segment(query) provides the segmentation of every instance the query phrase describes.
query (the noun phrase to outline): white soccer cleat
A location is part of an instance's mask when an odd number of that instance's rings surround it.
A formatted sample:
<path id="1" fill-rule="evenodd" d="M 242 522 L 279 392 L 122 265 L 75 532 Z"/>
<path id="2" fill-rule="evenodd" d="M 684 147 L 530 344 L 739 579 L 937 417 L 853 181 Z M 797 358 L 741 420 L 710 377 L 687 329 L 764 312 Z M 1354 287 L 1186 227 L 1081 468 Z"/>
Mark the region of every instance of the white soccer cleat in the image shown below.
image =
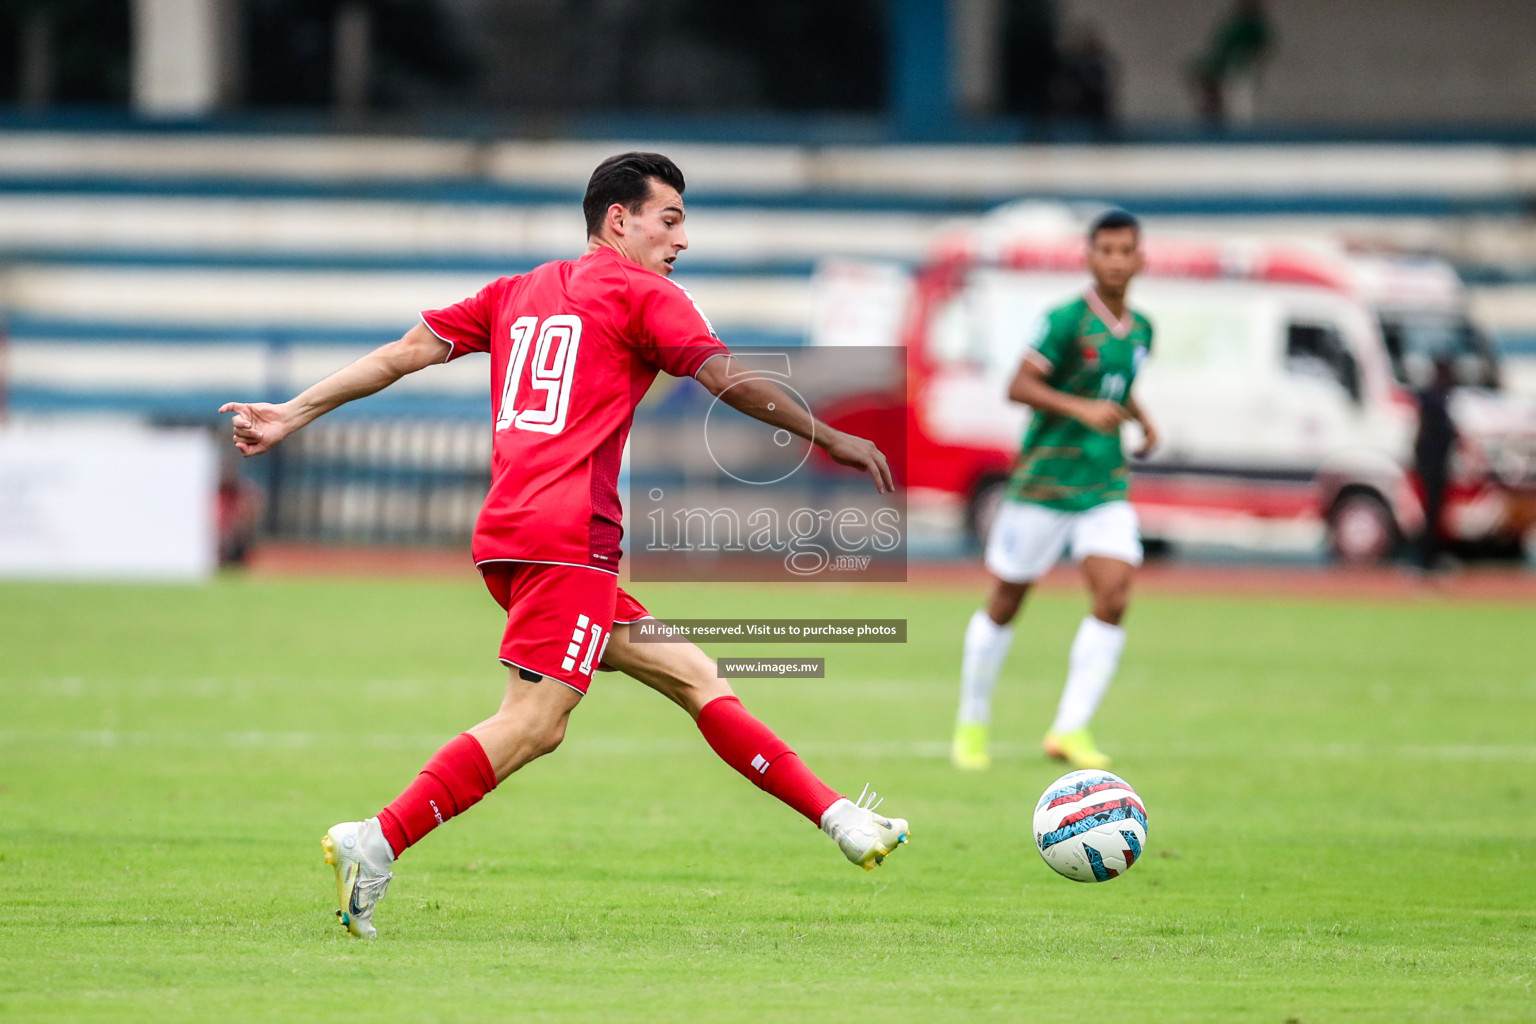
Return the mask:
<path id="1" fill-rule="evenodd" d="M 824 812 L 821 825 L 823 831 L 836 842 L 849 861 L 869 871 L 877 866 L 899 846 L 908 842 L 910 832 L 907 820 L 881 816 L 875 812 L 882 801 L 866 785 L 857 802 L 842 797 Z"/>
<path id="2" fill-rule="evenodd" d="M 322 840 L 325 861 L 335 868 L 338 906 L 337 915 L 350 934 L 359 938 L 374 938 L 378 934 L 372 923 L 373 908 L 384 896 L 393 875 L 388 866 L 394 860 L 394 854 L 376 819 L 370 818 L 365 821 L 340 823 L 330 828 Z"/>

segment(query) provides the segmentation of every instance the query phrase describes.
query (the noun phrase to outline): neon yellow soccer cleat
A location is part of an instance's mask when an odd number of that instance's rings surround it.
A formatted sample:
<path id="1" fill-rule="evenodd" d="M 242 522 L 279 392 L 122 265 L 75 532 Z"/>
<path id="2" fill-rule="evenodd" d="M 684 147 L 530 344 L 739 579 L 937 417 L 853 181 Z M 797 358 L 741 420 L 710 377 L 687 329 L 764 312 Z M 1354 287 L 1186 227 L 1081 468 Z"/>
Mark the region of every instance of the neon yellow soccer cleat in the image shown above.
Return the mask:
<path id="1" fill-rule="evenodd" d="M 957 769 L 972 771 L 984 771 L 990 767 L 990 756 L 988 750 L 988 725 L 980 723 L 963 723 L 957 723 L 952 743 L 951 760 Z"/>
<path id="2" fill-rule="evenodd" d="M 335 868 L 338 905 L 337 916 L 350 934 L 358 938 L 371 939 L 377 934 L 372 922 L 372 914 L 377 902 L 383 898 L 393 874 L 387 869 L 393 858 L 393 853 L 376 820 L 369 819 L 361 822 L 346 822 L 333 826 L 321 839 L 325 862 Z"/>
<path id="3" fill-rule="evenodd" d="M 1090 732 L 1086 728 L 1063 734 L 1048 733 L 1041 744 L 1047 756 L 1065 762 L 1076 769 L 1107 769 L 1112 763 L 1112 759 L 1097 748 Z"/>

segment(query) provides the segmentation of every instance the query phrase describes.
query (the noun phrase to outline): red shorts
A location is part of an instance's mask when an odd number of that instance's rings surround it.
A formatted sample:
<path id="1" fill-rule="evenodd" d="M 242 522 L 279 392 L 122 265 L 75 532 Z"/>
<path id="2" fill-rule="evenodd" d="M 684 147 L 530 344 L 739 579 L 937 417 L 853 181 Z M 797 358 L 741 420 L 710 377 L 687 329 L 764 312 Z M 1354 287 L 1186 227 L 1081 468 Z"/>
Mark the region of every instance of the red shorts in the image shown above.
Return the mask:
<path id="1" fill-rule="evenodd" d="M 613 625 L 626 625 L 642 619 L 653 617 L 649 611 L 636 599 L 621 587 L 617 589 Z M 597 667 L 599 671 L 616 671 L 610 666 L 601 662 Z"/>
<path id="2" fill-rule="evenodd" d="M 593 674 L 599 665 L 614 623 L 628 623 L 651 615 L 640 603 L 617 586 L 617 577 L 605 571 L 574 566 L 521 562 L 488 562 L 479 566 L 488 590 L 507 613 L 507 623 L 500 648 L 500 661 L 509 666 L 549 677 L 586 694 Z"/>
<path id="3" fill-rule="evenodd" d="M 620 586 L 617 591 L 613 623 L 618 624 L 630 624 L 641 619 L 653 617 L 644 606 Z"/>

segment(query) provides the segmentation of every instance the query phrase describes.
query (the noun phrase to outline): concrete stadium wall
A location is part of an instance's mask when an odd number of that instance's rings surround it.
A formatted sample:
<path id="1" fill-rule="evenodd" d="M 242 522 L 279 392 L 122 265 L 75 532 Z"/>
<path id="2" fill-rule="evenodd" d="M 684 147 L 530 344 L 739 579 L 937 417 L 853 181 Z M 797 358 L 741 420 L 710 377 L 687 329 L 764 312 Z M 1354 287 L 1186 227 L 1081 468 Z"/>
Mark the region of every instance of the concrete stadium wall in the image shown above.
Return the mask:
<path id="1" fill-rule="evenodd" d="M 1527 0 L 1295 0 L 1269 0 L 1267 6 L 1278 47 L 1264 72 L 1257 99 L 1255 120 L 1260 123 L 1354 124 L 1383 121 L 1412 124 L 1536 121 L 1536 62 L 1531 59 L 1531 41 L 1536 35 L 1536 5 Z M 1201 0 L 1058 0 L 1063 24 L 1088 23 L 1097 26 L 1120 68 L 1119 115 L 1126 121 L 1188 121 L 1196 118 L 1195 102 L 1185 76 L 1189 62 L 1201 51 L 1232 5 Z"/>

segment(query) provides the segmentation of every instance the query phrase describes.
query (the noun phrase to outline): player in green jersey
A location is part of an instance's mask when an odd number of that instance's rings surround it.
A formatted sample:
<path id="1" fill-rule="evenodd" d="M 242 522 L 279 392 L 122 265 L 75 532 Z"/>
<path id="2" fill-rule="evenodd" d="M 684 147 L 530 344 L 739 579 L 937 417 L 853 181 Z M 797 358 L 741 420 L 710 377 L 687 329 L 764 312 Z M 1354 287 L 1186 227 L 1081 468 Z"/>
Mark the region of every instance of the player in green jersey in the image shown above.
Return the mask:
<path id="1" fill-rule="evenodd" d="M 1082 620 L 1071 648 L 1068 677 L 1054 722 L 1044 738 L 1045 753 L 1078 768 L 1106 768 L 1111 760 L 1098 750 L 1087 727 L 1117 668 L 1124 642 L 1123 619 L 1133 574 L 1143 558 L 1137 519 L 1127 499 L 1127 465 L 1120 438 L 1122 423 L 1138 421 L 1145 437 L 1139 456 L 1147 454 L 1157 442 L 1156 430 L 1131 393 L 1135 375 L 1152 346 L 1152 324 L 1126 305 L 1127 287 L 1143 264 L 1139 223 L 1127 212 L 1112 209 L 1095 220 L 1089 230 L 1086 261 L 1094 283 L 1082 296 L 1050 311 L 1042 321 L 1009 388 L 1009 399 L 1031 406 L 1032 414 L 1007 490 L 988 538 L 985 562 L 994 579 L 985 607 L 973 614 L 965 633 L 960 704 L 951 757 L 959 768 L 978 770 L 989 767 L 988 738 L 992 692 L 1012 639 L 1012 623 L 1032 582 L 1051 568 L 1069 544 L 1091 595 L 1091 613 Z"/>

